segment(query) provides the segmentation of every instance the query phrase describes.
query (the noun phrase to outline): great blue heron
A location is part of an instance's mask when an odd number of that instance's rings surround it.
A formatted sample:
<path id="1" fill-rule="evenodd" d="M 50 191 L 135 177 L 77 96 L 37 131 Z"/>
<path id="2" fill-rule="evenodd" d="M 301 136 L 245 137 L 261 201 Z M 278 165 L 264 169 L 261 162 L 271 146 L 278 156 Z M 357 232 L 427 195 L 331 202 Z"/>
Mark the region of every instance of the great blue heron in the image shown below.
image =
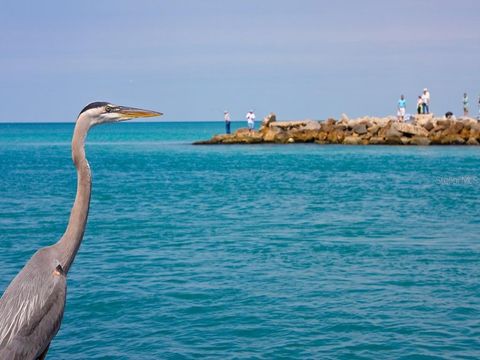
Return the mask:
<path id="1" fill-rule="evenodd" d="M 150 117 L 163 115 L 157 112 L 128 107 L 119 106 L 104 102 L 96 102 L 88 105 L 81 111 L 77 119 L 72 140 L 72 159 L 77 171 L 77 190 L 66 231 L 57 243 L 40 249 L 36 252 L 12 281 L 5 291 L 0 300 L 0 359 L 44 359 L 47 353 L 51 341 L 59 330 L 63 315 L 66 296 L 66 277 L 82 241 L 88 216 L 91 192 L 91 173 L 85 154 L 84 141 L 89 130 L 92 126 L 105 123 L 122 121 L 140 117 Z"/>

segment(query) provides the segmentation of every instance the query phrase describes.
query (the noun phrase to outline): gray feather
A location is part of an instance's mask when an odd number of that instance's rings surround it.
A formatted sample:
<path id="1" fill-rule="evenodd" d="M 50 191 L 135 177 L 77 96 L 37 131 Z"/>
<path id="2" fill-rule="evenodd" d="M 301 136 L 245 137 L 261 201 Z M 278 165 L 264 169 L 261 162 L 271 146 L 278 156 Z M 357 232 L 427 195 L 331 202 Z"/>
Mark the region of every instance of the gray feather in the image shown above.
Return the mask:
<path id="1" fill-rule="evenodd" d="M 0 300 L 0 359 L 36 359 L 46 350 L 49 344 L 59 330 L 63 314 L 66 296 L 66 279 L 64 274 L 56 270 L 58 263 L 55 252 L 52 248 L 45 248 L 36 252 L 22 270 L 11 283 Z"/>

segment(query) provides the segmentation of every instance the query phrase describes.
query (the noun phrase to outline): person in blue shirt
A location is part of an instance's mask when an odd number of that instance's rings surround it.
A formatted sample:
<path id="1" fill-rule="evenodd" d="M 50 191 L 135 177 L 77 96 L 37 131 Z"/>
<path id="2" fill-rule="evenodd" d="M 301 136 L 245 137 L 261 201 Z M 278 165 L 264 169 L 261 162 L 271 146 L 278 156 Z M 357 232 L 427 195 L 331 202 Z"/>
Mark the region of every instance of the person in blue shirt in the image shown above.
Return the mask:
<path id="1" fill-rule="evenodd" d="M 404 96 L 403 93 L 398 101 L 398 104 L 397 109 L 398 107 L 397 113 L 398 121 L 403 122 L 405 118 L 406 108 L 406 101 Z"/>

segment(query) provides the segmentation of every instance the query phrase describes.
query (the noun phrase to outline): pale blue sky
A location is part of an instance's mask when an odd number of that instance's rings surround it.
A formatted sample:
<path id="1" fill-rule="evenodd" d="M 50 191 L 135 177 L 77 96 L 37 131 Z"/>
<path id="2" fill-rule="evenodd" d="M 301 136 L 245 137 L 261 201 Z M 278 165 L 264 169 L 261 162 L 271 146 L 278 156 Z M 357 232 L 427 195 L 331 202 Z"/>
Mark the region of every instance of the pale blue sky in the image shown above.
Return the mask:
<path id="1" fill-rule="evenodd" d="M 128 1 L 124 0 L 42 1 L 0 0 L 0 121 L 74 121 L 79 111 L 90 101 L 109 101 L 120 104 L 152 108 L 165 113 L 163 120 L 221 120 L 225 108 L 231 111 L 233 119 L 243 119 L 247 110 L 254 109 L 259 119 L 272 110 L 282 119 L 291 119 L 339 117 L 343 112 L 350 116 L 394 114 L 399 94 L 405 93 L 409 112 L 413 112 L 417 96 L 425 86 L 431 90 L 433 112 L 441 114 L 449 110 L 461 113 L 463 91 L 469 92 L 471 105 L 476 113 L 480 89 L 480 0 L 460 0 L 384 1 L 380 0 L 346 1 L 222 0 Z"/>

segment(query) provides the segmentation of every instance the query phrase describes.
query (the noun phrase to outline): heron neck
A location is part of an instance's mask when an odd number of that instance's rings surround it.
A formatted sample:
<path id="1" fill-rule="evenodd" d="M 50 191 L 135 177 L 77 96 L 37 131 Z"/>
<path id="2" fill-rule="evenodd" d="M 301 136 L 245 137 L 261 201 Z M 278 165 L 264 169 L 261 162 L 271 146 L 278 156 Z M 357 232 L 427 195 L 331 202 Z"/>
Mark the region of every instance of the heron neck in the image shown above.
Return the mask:
<path id="1" fill-rule="evenodd" d="M 80 118 L 76 124 L 72 141 L 72 159 L 77 171 L 77 190 L 75 200 L 71 212 L 68 224 L 65 233 L 56 245 L 59 251 L 60 257 L 59 259 L 65 273 L 67 273 L 74 259 L 79 248 L 84 235 L 88 216 L 91 193 L 91 174 L 89 165 L 85 155 L 84 143 L 89 129 L 89 125 L 87 121 L 80 121 Z"/>

